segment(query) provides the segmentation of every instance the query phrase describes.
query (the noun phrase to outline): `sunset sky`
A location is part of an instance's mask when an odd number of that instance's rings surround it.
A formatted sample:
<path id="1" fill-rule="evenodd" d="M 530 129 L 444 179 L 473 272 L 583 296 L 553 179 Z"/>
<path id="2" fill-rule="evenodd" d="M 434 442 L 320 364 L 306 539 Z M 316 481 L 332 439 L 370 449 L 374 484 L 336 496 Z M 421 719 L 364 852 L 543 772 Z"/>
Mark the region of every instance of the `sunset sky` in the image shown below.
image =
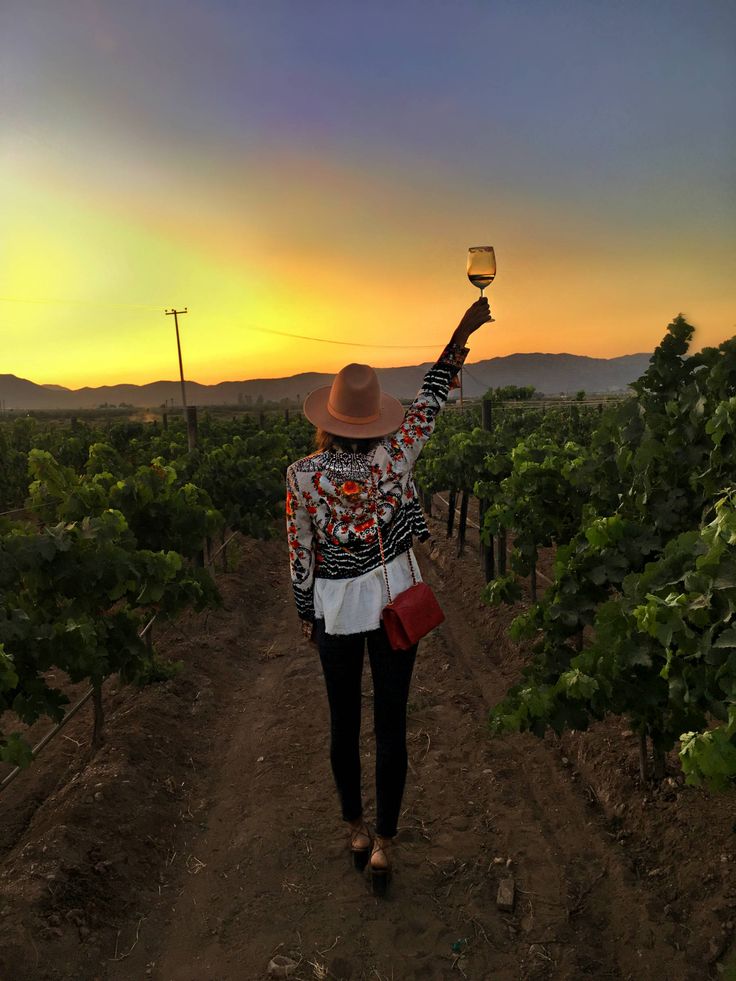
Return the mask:
<path id="1" fill-rule="evenodd" d="M 2 0 L 0 15 L 0 372 L 70 386 L 178 377 L 173 321 L 164 308 L 189 306 L 181 325 L 187 378 L 208 382 L 337 370 L 349 360 L 400 366 L 434 359 L 476 292 L 464 274 L 468 245 L 494 244 L 499 274 L 488 294 L 496 321 L 473 342 L 469 361 L 517 352 L 566 352 L 606 357 L 651 350 L 678 311 L 697 326 L 696 346 L 718 343 L 736 332 L 736 3 L 725 0 L 254 0 Z"/>

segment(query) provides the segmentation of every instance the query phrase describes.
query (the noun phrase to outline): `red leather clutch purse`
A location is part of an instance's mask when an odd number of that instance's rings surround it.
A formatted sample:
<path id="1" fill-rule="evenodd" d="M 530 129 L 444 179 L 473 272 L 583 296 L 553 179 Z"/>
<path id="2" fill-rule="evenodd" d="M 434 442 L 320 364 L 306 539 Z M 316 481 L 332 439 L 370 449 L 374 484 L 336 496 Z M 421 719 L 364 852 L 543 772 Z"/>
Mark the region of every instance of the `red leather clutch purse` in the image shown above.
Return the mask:
<path id="1" fill-rule="evenodd" d="M 416 581 L 413 585 L 396 596 L 383 610 L 383 624 L 391 647 L 398 650 L 406 650 L 412 647 L 429 632 L 444 621 L 445 617 L 432 590 L 426 583 Z"/>

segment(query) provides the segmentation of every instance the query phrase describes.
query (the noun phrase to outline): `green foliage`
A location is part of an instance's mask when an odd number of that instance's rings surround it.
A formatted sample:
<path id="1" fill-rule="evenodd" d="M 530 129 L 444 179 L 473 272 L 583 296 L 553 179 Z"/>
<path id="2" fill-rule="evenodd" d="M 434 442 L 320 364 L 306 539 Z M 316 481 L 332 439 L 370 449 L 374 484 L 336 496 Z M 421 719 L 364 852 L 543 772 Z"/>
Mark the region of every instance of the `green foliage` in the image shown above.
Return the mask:
<path id="1" fill-rule="evenodd" d="M 148 659 L 137 673 L 135 680 L 139 687 L 172 679 L 180 673 L 184 666 L 184 661 L 178 661 L 175 662 L 163 659 L 154 652 Z"/>
<path id="2" fill-rule="evenodd" d="M 315 430 L 302 418 L 267 417 L 263 428 L 253 416 L 214 419 L 206 411 L 200 420 L 199 445 L 190 454 L 183 420 L 174 418 L 166 431 L 156 424 L 116 420 L 111 426 L 78 421 L 72 429 L 64 422 L 24 418 L 0 423 L 0 500 L 5 511 L 29 504 L 28 521 L 0 517 L 0 712 L 10 710 L 27 725 L 44 715 L 60 721 L 68 699 L 47 680 L 51 670 L 74 681 L 100 682 L 113 673 L 126 682 L 142 684 L 171 677 L 181 666 L 161 659 L 139 636 L 143 624 L 156 612 L 159 622 L 190 606 L 199 610 L 220 600 L 213 580 L 201 566 L 202 543 L 225 527 L 264 537 L 271 533 L 283 496 L 286 463 L 311 451 Z M 30 748 L 19 732 L 0 733 L 0 759 L 24 765 L 30 761 Z"/>
<path id="3" fill-rule="evenodd" d="M 518 575 L 528 575 L 537 560 L 539 547 L 568 542 L 578 528 L 586 496 L 584 489 L 576 479 L 584 458 L 584 449 L 576 443 L 568 442 L 561 445 L 546 436 L 534 434 L 519 442 L 507 457 L 508 472 L 489 490 L 482 480 L 477 483 L 476 492 L 487 497 L 491 502 L 486 510 L 482 534 L 485 541 L 505 529 L 514 532 L 514 546 L 511 557 L 511 567 Z M 490 465 L 498 468 L 499 461 L 496 457 Z"/>
<path id="4" fill-rule="evenodd" d="M 431 491 L 471 489 L 484 502 L 482 535 L 486 542 L 506 531 L 513 544 L 509 573 L 487 585 L 483 596 L 489 604 L 517 602 L 521 597 L 519 578 L 534 572 L 540 547 L 555 547 L 554 581 L 541 600 L 513 622 L 511 635 L 533 643 L 533 658 L 522 679 L 491 713 L 493 731 L 582 729 L 608 713 L 626 716 L 632 729 L 647 735 L 659 752 L 673 748 L 682 738 L 681 761 L 689 780 L 722 789 L 736 774 L 734 715 L 736 711 L 736 654 L 733 461 L 736 457 L 736 338 L 688 356 L 693 329 L 680 315 L 670 324 L 644 375 L 631 386 L 633 395 L 601 411 L 582 404 L 583 391 L 574 402 L 547 409 L 501 406 L 491 392 L 491 428 L 483 431 L 469 414 L 439 417 L 436 433 L 416 467 L 421 488 Z"/>
<path id="5" fill-rule="evenodd" d="M 722 791 L 733 787 L 736 771 L 736 715 L 731 711 L 729 724 L 699 733 L 693 732 L 684 733 L 681 737 L 682 744 L 679 755 L 687 783 L 697 785 L 704 783 L 713 789 Z"/>
<path id="6" fill-rule="evenodd" d="M 527 401 L 533 398 L 536 394 L 536 388 L 533 386 L 524 386 L 509 385 L 500 387 L 491 388 L 483 395 L 484 399 L 496 402 L 509 401 Z"/>
<path id="7" fill-rule="evenodd" d="M 494 606 L 503 603 L 510 604 L 522 600 L 522 590 L 515 575 L 509 573 L 509 575 L 498 577 L 487 584 L 483 592 L 483 599 L 490 605 Z"/>
<path id="8" fill-rule="evenodd" d="M 495 731 L 580 728 L 610 712 L 627 716 L 633 728 L 650 736 L 656 748 L 667 751 L 682 737 L 681 761 L 689 780 L 723 788 L 736 774 L 736 742 L 733 719 L 736 703 L 736 631 L 732 622 L 736 601 L 736 517 L 732 490 L 736 376 L 736 346 L 732 340 L 685 358 L 692 328 L 678 316 L 652 358 L 648 371 L 633 387 L 637 396 L 603 415 L 589 447 L 570 474 L 571 486 L 585 492 L 578 530 L 557 553 L 554 582 L 540 603 L 516 622 L 512 633 L 535 640 L 536 654 L 523 679 L 491 714 Z M 591 628 L 591 640 L 581 652 L 575 640 L 585 626 Z"/>
<path id="9" fill-rule="evenodd" d="M 152 674 L 149 652 L 139 633 L 144 622 L 155 612 L 171 616 L 187 605 L 200 609 L 217 599 L 213 582 L 200 570 L 188 570 L 178 552 L 140 549 L 121 511 L 107 510 L 97 516 L 40 528 L 19 524 L 0 540 L 0 708 L 10 709 L 28 725 L 44 714 L 58 722 L 67 700 L 59 689 L 49 686 L 45 676 L 52 668 L 62 671 L 73 682 L 89 681 L 100 684 L 109 674 L 118 674 L 124 682 L 137 681 Z M 6 744 L 7 752 L 18 757 L 18 743 L 16 739 Z"/>
<path id="10" fill-rule="evenodd" d="M 267 537 L 273 532 L 275 520 L 283 498 L 285 470 L 289 462 L 292 449 L 285 432 L 273 431 L 268 433 L 260 432 L 248 437 L 235 436 L 232 441 L 201 455 L 196 472 L 196 478 L 225 516 L 227 525 L 254 537 Z"/>
<path id="11" fill-rule="evenodd" d="M 29 500 L 32 506 L 48 520 L 50 514 L 60 521 L 77 521 L 91 515 L 97 516 L 112 508 L 123 514 L 135 540 L 154 550 L 171 548 L 188 557 L 194 557 L 201 551 L 204 538 L 223 526 L 223 518 L 214 507 L 207 493 L 190 482 L 182 482 L 174 466 L 164 464 L 163 459 L 155 459 L 150 466 L 140 466 L 127 476 L 118 479 L 104 466 L 116 463 L 116 451 L 104 444 L 94 444 L 90 447 L 85 473 L 78 475 L 72 468 L 61 466 L 48 452 L 35 449 L 29 453 L 29 473 L 34 478 L 29 489 Z"/>
<path id="12" fill-rule="evenodd" d="M 455 437 L 468 438 L 475 430 L 475 418 L 472 413 L 446 412 L 439 415 L 432 437 L 423 450 L 415 466 L 415 478 L 422 491 L 433 493 L 442 490 L 457 490 L 462 488 L 468 476 L 455 458 L 452 446 Z"/>

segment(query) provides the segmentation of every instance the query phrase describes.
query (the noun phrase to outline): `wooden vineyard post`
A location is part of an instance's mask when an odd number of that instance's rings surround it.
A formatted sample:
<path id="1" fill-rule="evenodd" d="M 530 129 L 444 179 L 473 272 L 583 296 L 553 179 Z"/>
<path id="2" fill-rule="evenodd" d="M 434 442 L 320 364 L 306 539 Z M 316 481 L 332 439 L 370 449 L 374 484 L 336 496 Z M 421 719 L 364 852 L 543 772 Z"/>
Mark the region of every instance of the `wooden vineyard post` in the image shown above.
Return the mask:
<path id="1" fill-rule="evenodd" d="M 647 784 L 651 782 L 659 783 L 664 779 L 666 772 L 666 760 L 664 751 L 658 746 L 648 727 L 639 733 L 639 770 L 642 783 Z M 652 748 L 652 760 L 651 767 L 648 753 L 649 743 Z"/>
<path id="2" fill-rule="evenodd" d="M 432 515 L 432 511 L 433 495 L 429 492 L 424 492 L 422 496 L 423 500 L 423 506 L 426 514 L 431 517 Z"/>
<path id="3" fill-rule="evenodd" d="M 498 574 L 500 577 L 505 576 L 507 569 L 507 533 L 505 529 L 502 529 L 497 537 L 497 564 Z"/>
<path id="4" fill-rule="evenodd" d="M 652 765 L 651 774 L 652 778 L 655 783 L 660 783 L 664 780 L 666 773 L 666 760 L 665 753 L 660 744 L 660 739 L 654 737 L 657 736 L 662 737 L 659 731 L 652 731 L 652 727 L 649 725 L 649 739 L 651 743 L 652 751 Z"/>
<path id="5" fill-rule="evenodd" d="M 661 783 L 664 779 L 666 772 L 666 764 L 665 753 L 652 740 L 653 754 L 653 775 L 654 779 L 657 783 Z"/>
<path id="6" fill-rule="evenodd" d="M 484 499 L 479 499 L 478 503 L 479 511 L 479 559 L 482 567 L 484 564 L 484 559 L 486 548 L 483 541 L 483 531 L 486 507 Z"/>
<path id="7" fill-rule="evenodd" d="M 290 417 L 289 410 L 288 408 L 285 408 L 284 412 L 284 416 L 286 424 L 290 423 L 289 422 Z"/>
<path id="8" fill-rule="evenodd" d="M 537 576 L 536 559 L 533 559 L 531 563 L 530 576 L 530 583 L 531 601 L 536 604 L 537 600 Z"/>
<path id="9" fill-rule="evenodd" d="M 168 428 L 168 414 L 167 412 L 163 412 L 162 417 L 162 428 L 165 430 L 169 429 Z"/>
<path id="10" fill-rule="evenodd" d="M 465 545 L 467 522 L 469 501 L 470 494 L 468 490 L 463 490 L 461 498 L 459 524 L 458 528 L 457 549 L 457 553 L 458 557 L 463 556 Z"/>
<path id="11" fill-rule="evenodd" d="M 196 447 L 197 443 L 198 430 L 197 423 L 197 406 L 186 406 L 186 415 L 188 447 L 191 452 Z"/>
<path id="12" fill-rule="evenodd" d="M 501 577 L 505 576 L 507 571 L 507 530 L 504 528 L 499 531 L 497 538 L 497 561 L 496 565 L 497 575 Z"/>
<path id="13" fill-rule="evenodd" d="M 490 431 L 492 427 L 492 403 L 490 399 L 484 399 L 482 402 L 482 428 L 487 431 Z"/>
<path id="14" fill-rule="evenodd" d="M 95 680 L 93 683 L 93 695 L 92 695 L 94 714 L 92 741 L 92 748 L 93 752 L 97 751 L 102 745 L 104 741 L 104 711 L 102 701 L 102 688 L 101 681 Z"/>
<path id="15" fill-rule="evenodd" d="M 645 784 L 649 782 L 649 769 L 647 747 L 647 739 L 646 732 L 643 731 L 639 733 L 639 768 L 641 781 Z"/>
<path id="16" fill-rule="evenodd" d="M 447 524 L 447 538 L 451 538 L 453 533 L 456 502 L 456 491 L 453 490 L 448 493 L 448 504 L 449 506 Z"/>
<path id="17" fill-rule="evenodd" d="M 480 557 L 483 568 L 486 583 L 490 582 L 495 576 L 494 545 L 493 536 L 490 536 L 488 545 L 481 538 L 480 545 Z M 483 399 L 482 404 L 482 428 L 486 431 L 492 431 L 492 403 L 490 399 Z M 479 514 L 480 536 L 484 527 L 487 504 L 486 500 L 479 500 Z"/>
<path id="18" fill-rule="evenodd" d="M 262 408 L 259 412 L 259 427 L 262 431 L 265 426 L 265 414 Z"/>
<path id="19" fill-rule="evenodd" d="M 495 576 L 495 566 L 494 543 L 493 536 L 489 536 L 489 542 L 487 545 L 481 537 L 479 549 L 481 565 L 483 569 L 484 577 L 486 583 L 490 582 Z M 487 506 L 485 500 L 479 500 L 479 522 L 481 530 L 480 535 L 484 527 L 485 515 Z"/>

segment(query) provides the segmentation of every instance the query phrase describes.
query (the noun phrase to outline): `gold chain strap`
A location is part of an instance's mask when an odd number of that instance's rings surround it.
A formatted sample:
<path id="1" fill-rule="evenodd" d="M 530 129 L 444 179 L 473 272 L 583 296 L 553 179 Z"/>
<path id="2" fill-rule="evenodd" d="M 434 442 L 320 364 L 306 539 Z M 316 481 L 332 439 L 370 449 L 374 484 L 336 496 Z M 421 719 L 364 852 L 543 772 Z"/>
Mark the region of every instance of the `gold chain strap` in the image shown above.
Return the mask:
<path id="1" fill-rule="evenodd" d="M 372 505 L 373 503 L 373 513 L 378 539 L 381 558 L 389 605 L 393 603 L 389 582 L 385 557 L 383 541 L 380 525 L 380 520 L 378 512 L 378 490 L 375 479 L 375 475 L 371 466 L 371 480 L 373 492 Z M 417 581 L 415 575 L 411 558 L 410 552 L 407 553 L 413 585 L 417 585 Z"/>

